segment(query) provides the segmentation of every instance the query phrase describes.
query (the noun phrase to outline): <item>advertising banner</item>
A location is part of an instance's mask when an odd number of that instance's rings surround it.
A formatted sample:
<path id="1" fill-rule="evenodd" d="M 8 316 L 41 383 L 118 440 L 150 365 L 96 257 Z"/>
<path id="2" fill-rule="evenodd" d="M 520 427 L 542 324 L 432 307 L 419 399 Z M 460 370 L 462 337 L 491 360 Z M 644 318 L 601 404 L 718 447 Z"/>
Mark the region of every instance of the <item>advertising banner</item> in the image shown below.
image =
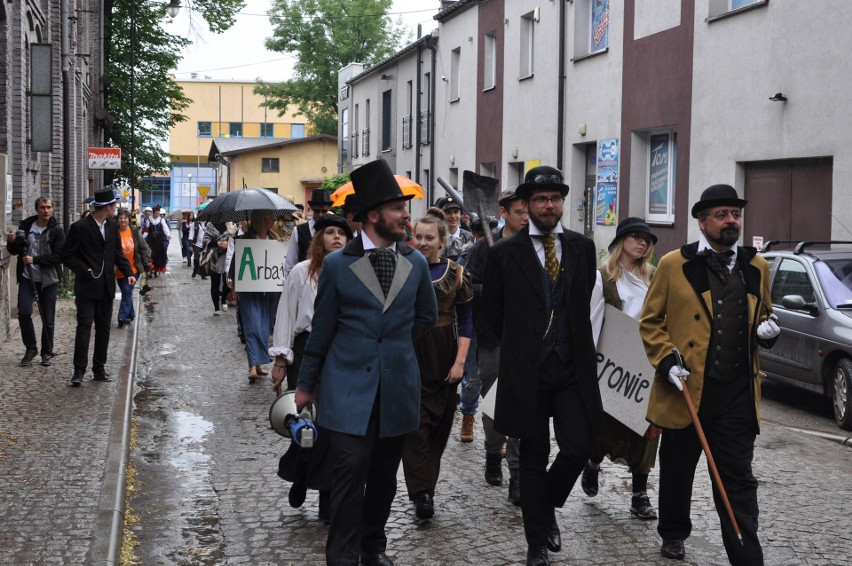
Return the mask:
<path id="1" fill-rule="evenodd" d="M 285 243 L 274 240 L 238 239 L 235 243 L 235 251 L 232 261 L 234 262 L 235 292 L 280 292 L 283 286 L 284 276 L 284 265 L 287 251 Z"/>
<path id="2" fill-rule="evenodd" d="M 649 176 L 650 180 L 649 209 L 649 214 L 668 214 L 668 199 L 670 189 L 669 168 L 670 143 L 668 134 L 650 136 L 651 155 Z"/>
<path id="3" fill-rule="evenodd" d="M 88 165 L 89 169 L 121 169 L 121 148 L 88 147 Z"/>
<path id="4" fill-rule="evenodd" d="M 619 146 L 618 137 L 599 141 L 597 147 L 597 169 L 595 211 L 596 224 L 608 226 L 615 225 L 618 218 L 616 208 L 618 189 L 619 163 Z"/>

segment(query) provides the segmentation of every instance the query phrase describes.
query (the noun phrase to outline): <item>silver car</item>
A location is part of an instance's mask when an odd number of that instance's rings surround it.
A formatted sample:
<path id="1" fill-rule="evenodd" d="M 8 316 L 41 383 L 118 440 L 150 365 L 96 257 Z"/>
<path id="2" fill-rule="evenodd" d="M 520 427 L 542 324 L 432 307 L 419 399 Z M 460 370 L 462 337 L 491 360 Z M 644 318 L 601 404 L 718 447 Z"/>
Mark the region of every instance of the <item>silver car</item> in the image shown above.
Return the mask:
<path id="1" fill-rule="evenodd" d="M 831 398 L 837 424 L 843 429 L 852 430 L 852 314 L 852 248 L 837 249 L 838 245 L 852 243 L 835 241 L 770 241 L 764 246 L 762 256 L 770 263 L 771 279 L 771 298 L 774 311 L 778 317 L 781 332 L 772 349 L 760 349 L 761 368 L 769 379 L 818 393 Z M 772 247 L 792 245 L 792 250 L 772 250 Z"/>

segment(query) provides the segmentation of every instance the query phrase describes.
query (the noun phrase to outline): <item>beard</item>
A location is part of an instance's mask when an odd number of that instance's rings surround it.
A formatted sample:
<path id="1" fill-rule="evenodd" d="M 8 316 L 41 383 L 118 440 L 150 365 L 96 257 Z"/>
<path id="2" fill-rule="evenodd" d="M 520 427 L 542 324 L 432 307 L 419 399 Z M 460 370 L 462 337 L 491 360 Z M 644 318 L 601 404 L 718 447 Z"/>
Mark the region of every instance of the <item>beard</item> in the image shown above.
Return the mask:
<path id="1" fill-rule="evenodd" d="M 555 228 L 562 218 L 562 212 L 559 213 L 555 212 L 546 212 L 539 214 L 531 212 L 529 214 L 529 220 L 542 232 L 550 232 Z"/>
<path id="2" fill-rule="evenodd" d="M 722 228 L 717 236 L 709 233 L 710 232 L 705 232 L 705 236 L 708 242 L 727 247 L 734 245 L 739 241 L 740 231 L 737 227 L 728 226 Z"/>
<path id="3" fill-rule="evenodd" d="M 395 225 L 385 219 L 384 214 L 381 214 L 378 221 L 375 225 L 376 233 L 381 237 L 392 242 L 401 242 L 405 240 L 405 230 L 401 229 L 398 231 L 394 231 Z"/>

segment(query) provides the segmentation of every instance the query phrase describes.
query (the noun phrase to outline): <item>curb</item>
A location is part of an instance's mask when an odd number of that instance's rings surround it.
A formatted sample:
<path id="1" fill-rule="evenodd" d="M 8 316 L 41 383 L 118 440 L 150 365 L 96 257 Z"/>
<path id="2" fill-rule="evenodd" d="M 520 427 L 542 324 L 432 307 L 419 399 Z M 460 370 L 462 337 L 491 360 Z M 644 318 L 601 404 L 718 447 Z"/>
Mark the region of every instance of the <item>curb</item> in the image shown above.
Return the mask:
<path id="1" fill-rule="evenodd" d="M 98 503 L 92 538 L 89 564 L 112 566 L 119 564 L 123 535 L 126 486 L 126 474 L 129 455 L 129 447 L 136 368 L 137 334 L 141 319 L 140 312 L 141 297 L 136 293 L 135 300 L 136 318 L 130 332 L 126 337 L 121 366 L 118 375 L 120 379 L 112 417 L 104 473 L 104 479 Z"/>
<path id="2" fill-rule="evenodd" d="M 792 431 L 833 441 L 847 447 L 852 447 L 852 437 L 832 434 L 811 430 L 785 426 L 782 427 Z"/>

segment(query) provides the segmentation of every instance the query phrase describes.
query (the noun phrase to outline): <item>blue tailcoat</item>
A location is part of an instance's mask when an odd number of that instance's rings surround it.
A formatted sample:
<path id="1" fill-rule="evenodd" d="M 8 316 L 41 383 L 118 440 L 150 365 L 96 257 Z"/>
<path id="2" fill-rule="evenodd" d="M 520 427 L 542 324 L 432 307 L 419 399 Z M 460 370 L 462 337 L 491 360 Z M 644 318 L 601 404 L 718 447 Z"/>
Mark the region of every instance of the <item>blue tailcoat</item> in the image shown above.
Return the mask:
<path id="1" fill-rule="evenodd" d="M 299 374 L 298 387 L 311 392 L 318 386 L 317 401 L 320 425 L 334 431 L 360 436 L 365 435 L 377 392 L 381 391 L 379 434 L 381 438 L 403 435 L 419 426 L 420 382 L 419 371 L 412 340 L 432 327 L 437 319 L 437 305 L 426 259 L 404 243 L 397 244 L 396 271 L 386 299 L 359 236 L 342 249 L 325 257 L 319 280 L 312 327 Z"/>

